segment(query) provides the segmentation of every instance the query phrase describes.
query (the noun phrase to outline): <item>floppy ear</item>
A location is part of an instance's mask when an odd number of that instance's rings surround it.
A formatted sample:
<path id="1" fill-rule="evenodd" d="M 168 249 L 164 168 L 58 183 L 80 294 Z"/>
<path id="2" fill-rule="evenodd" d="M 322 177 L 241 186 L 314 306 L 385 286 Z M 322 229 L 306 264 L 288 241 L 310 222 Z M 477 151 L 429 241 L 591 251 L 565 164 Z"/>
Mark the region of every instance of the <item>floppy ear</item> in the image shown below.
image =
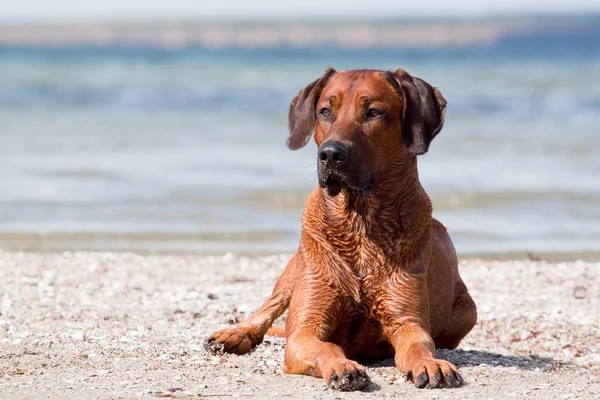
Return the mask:
<path id="1" fill-rule="evenodd" d="M 318 99 L 325 85 L 330 78 L 336 71 L 332 68 L 328 68 L 322 77 L 310 83 L 306 88 L 302 89 L 296 97 L 292 100 L 289 111 L 289 127 L 290 135 L 287 140 L 287 146 L 292 150 L 296 150 L 306 145 L 309 140 L 314 128 L 316 110 L 315 109 Z"/>
<path id="2" fill-rule="evenodd" d="M 438 89 L 433 87 L 423 80 L 412 76 L 402 69 L 398 69 L 394 73 L 390 73 L 396 84 L 393 86 L 400 90 L 401 99 L 405 97 L 405 102 L 404 113 L 402 121 L 403 125 L 403 139 L 409 151 L 415 155 L 420 155 L 426 153 L 431 142 L 440 131 L 444 122 L 446 106 L 446 101 Z"/>

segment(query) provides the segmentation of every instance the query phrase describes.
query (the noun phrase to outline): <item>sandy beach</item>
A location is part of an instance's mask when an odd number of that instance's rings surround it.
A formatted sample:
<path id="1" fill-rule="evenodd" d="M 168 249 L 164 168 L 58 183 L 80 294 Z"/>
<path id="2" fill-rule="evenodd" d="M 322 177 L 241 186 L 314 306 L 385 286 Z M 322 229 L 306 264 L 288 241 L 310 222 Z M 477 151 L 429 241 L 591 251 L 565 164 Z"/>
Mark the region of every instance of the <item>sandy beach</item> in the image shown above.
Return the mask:
<path id="1" fill-rule="evenodd" d="M 285 340 L 269 338 L 247 356 L 211 356 L 203 350 L 202 341 L 210 332 L 246 318 L 270 293 L 289 256 L 281 255 L 257 258 L 243 258 L 228 254 L 216 257 L 159 255 L 143 256 L 126 253 L 65 253 L 55 254 L 0 252 L 0 399 L 93 399 L 238 397 L 251 398 L 343 399 L 408 397 L 418 399 L 538 399 L 597 398 L 600 388 L 600 263 L 511 261 L 496 262 L 471 260 L 461 262 L 461 273 L 479 308 L 479 323 L 456 351 L 439 351 L 439 356 L 456 363 L 469 385 L 461 389 L 419 390 L 403 380 L 390 359 L 367 367 L 373 383 L 366 392 L 340 393 L 326 389 L 321 380 L 309 377 L 283 375 L 282 370 Z"/>

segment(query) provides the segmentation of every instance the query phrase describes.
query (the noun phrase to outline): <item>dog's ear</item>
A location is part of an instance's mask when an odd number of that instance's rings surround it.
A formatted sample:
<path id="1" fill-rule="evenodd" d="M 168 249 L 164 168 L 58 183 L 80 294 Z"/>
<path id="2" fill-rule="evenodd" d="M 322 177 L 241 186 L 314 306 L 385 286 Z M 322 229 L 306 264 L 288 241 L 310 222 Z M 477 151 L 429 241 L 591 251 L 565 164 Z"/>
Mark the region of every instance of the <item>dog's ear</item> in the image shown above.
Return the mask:
<path id="1" fill-rule="evenodd" d="M 445 113 L 447 103 L 438 89 L 433 87 L 423 80 L 412 76 L 402 69 L 398 69 L 393 73 L 388 73 L 388 79 L 399 93 L 401 99 L 404 103 L 404 112 L 402 120 L 403 126 L 403 139 L 409 151 L 415 155 L 420 155 L 426 153 L 431 142 L 440 131 L 444 123 Z"/>
<path id="2" fill-rule="evenodd" d="M 292 100 L 289 111 L 289 127 L 290 135 L 287 140 L 287 146 L 292 150 L 296 150 L 306 145 L 311 137 L 314 128 L 316 109 L 315 111 L 316 104 L 323 89 L 329 79 L 336 71 L 332 68 L 328 68 L 322 77 L 312 82 L 299 92 L 299 94 Z"/>

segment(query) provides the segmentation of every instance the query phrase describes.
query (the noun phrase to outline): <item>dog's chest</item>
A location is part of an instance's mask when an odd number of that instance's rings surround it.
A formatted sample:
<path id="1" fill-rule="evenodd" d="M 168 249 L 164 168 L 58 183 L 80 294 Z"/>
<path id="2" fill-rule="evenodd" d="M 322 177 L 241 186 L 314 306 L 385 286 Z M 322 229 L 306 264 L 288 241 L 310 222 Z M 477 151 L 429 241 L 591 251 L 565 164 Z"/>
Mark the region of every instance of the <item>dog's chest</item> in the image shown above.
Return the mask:
<path id="1" fill-rule="evenodd" d="M 399 224 L 393 223 L 397 216 L 392 215 L 375 214 L 371 212 L 346 210 L 328 221 L 323 230 L 331 252 L 337 255 L 333 260 L 333 275 L 338 277 L 346 293 L 351 293 L 351 298 L 354 306 L 360 308 L 366 314 L 370 314 L 366 310 L 370 308 L 386 285 L 393 268 L 396 251 L 404 236 L 399 228 Z M 377 215 L 384 219 L 379 221 Z"/>
<path id="2" fill-rule="evenodd" d="M 353 287 L 353 292 L 357 294 L 352 298 L 352 302 L 348 306 L 354 308 L 353 313 L 367 317 L 372 314 L 372 309 L 377 298 L 381 296 L 379 292 L 385 287 L 386 281 L 386 267 L 384 254 L 374 249 L 357 248 L 355 252 L 351 254 L 347 254 L 345 260 L 345 268 L 349 275 L 348 279 Z"/>
<path id="3" fill-rule="evenodd" d="M 358 284 L 363 288 L 369 288 L 380 282 L 382 275 L 385 275 L 388 263 L 387 258 L 382 248 L 364 235 L 360 235 L 360 233 L 349 231 L 343 236 L 339 243 L 332 243 L 335 250 L 343 261 L 345 267 L 351 271 Z"/>
<path id="4" fill-rule="evenodd" d="M 338 329 L 346 353 L 358 355 L 367 349 L 375 348 L 385 339 L 378 312 L 378 307 L 386 282 L 374 267 L 376 260 L 368 260 L 372 263 L 364 264 L 358 263 L 354 265 L 355 274 L 353 280 L 358 296 L 353 298 L 343 295 L 343 310 L 340 314 L 344 316 L 339 322 Z"/>
<path id="5" fill-rule="evenodd" d="M 383 264 L 386 258 L 396 250 L 401 243 L 405 233 L 399 216 L 394 213 L 381 213 L 371 210 L 346 210 L 336 214 L 326 225 L 327 239 L 335 251 L 358 271 L 368 272 L 370 268 Z"/>

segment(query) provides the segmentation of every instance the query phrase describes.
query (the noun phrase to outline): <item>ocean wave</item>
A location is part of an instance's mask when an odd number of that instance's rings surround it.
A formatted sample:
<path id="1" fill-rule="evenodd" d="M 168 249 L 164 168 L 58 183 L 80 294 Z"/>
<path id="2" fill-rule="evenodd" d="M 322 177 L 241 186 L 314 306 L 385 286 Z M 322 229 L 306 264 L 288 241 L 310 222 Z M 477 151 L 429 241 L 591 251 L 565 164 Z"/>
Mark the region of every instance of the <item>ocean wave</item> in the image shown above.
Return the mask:
<path id="1" fill-rule="evenodd" d="M 218 109 L 222 111 L 233 110 L 284 110 L 293 96 L 293 93 L 269 90 L 233 91 L 187 90 L 159 87 L 127 88 L 104 88 L 80 86 L 71 87 L 59 86 L 50 86 L 42 84 L 28 84 L 4 88 L 0 93 L 0 107 L 31 107 L 61 105 L 69 105 L 78 107 L 93 106 L 101 106 L 135 108 L 203 108 Z"/>

